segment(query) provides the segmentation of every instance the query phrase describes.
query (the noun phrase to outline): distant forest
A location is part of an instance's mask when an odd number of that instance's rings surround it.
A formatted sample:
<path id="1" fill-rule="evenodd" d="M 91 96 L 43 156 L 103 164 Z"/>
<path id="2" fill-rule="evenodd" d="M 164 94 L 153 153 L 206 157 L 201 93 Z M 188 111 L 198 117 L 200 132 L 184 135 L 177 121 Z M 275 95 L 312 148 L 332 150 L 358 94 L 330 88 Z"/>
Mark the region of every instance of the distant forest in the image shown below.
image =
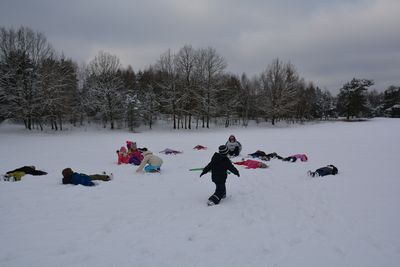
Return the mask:
<path id="1" fill-rule="evenodd" d="M 49 128 L 60 131 L 67 123 L 78 127 L 90 123 L 99 123 L 112 129 L 125 128 L 132 130 L 141 125 L 146 125 L 151 128 L 157 120 L 167 121 L 173 129 L 186 129 L 209 128 L 214 124 L 226 126 L 237 125 L 247 126 L 250 120 L 267 121 L 274 124 L 278 121 L 302 122 L 312 120 L 319 120 L 365 118 L 379 116 L 400 117 L 400 85 L 392 85 L 382 92 L 368 89 L 374 84 L 373 80 L 364 78 L 354 78 L 343 85 L 338 95 L 334 96 L 328 91 L 320 89 L 315 83 L 300 76 L 294 65 L 289 62 L 283 62 L 278 58 L 266 63 L 266 67 L 257 75 L 250 77 L 244 73 L 240 75 L 226 72 L 227 62 L 213 47 L 197 48 L 185 44 L 176 54 L 167 49 L 156 62 L 146 69 L 134 71 L 131 66 L 123 68 L 118 57 L 105 51 L 100 51 L 92 61 L 79 65 L 68 57 L 59 53 L 47 40 L 45 35 L 27 27 L 13 28 L 0 27 L 0 122 L 7 119 L 17 123 L 23 123 L 28 130 Z"/>

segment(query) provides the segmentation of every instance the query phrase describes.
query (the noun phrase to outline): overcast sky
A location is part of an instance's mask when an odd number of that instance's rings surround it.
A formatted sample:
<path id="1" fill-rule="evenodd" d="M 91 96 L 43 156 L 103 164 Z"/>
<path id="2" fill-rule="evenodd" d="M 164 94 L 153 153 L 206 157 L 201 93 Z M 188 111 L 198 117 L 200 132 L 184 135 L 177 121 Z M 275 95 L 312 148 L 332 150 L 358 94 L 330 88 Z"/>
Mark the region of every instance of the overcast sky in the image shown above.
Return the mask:
<path id="1" fill-rule="evenodd" d="M 0 26 L 11 27 L 27 26 L 45 34 L 51 44 L 59 51 L 78 62 L 89 62 L 101 50 L 117 55 L 124 66 L 130 65 L 137 71 L 155 63 L 161 54 L 170 48 L 174 53 L 186 44 L 190 44 L 195 48 L 204 48 L 211 46 L 226 59 L 228 66 L 227 70 L 236 74 L 246 73 L 250 76 L 261 73 L 275 58 L 290 62 L 295 65 L 300 75 L 324 89 L 337 93 L 339 88 L 354 77 L 372 79 L 376 82 L 372 88 L 382 91 L 390 85 L 400 85 L 400 0 L 221 0 L 108 0 L 0 0 Z"/>

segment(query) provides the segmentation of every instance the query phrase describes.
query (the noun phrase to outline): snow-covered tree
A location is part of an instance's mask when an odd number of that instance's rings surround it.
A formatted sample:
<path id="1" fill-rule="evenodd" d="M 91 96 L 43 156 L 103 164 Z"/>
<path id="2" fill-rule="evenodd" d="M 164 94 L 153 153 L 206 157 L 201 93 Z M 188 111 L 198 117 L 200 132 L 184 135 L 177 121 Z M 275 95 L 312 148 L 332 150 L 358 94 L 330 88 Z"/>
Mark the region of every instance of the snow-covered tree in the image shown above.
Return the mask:
<path id="1" fill-rule="evenodd" d="M 140 115 L 144 122 L 150 127 L 151 129 L 156 119 L 160 108 L 160 97 L 161 93 L 160 92 L 161 88 L 157 86 L 158 84 L 159 77 L 157 77 L 158 72 L 157 72 L 151 67 L 138 75 L 138 85 L 140 89 L 139 96 L 139 103 Z"/>
<path id="2" fill-rule="evenodd" d="M 61 58 L 49 59 L 44 62 L 40 72 L 42 76 L 41 81 L 41 86 L 43 93 L 42 104 L 44 119 L 51 124 L 52 129 L 59 130 L 57 129 L 63 130 L 63 119 L 71 119 L 74 113 L 74 109 L 79 105 L 79 99 L 77 93 L 77 67 L 75 63 L 62 57 Z"/>
<path id="3" fill-rule="evenodd" d="M 120 69 L 120 75 L 123 81 L 124 85 L 123 96 L 125 100 L 124 101 L 126 120 L 127 125 L 132 132 L 136 126 L 140 126 L 140 119 L 139 108 L 140 102 L 138 96 L 139 92 L 139 88 L 136 74 L 130 65 L 125 69 Z"/>
<path id="4" fill-rule="evenodd" d="M 123 88 L 123 82 L 118 72 L 121 67 L 118 57 L 105 52 L 101 52 L 88 64 L 86 85 L 88 92 L 88 96 L 90 108 L 100 114 L 105 123 L 110 123 L 110 128 L 114 130 L 116 120 L 120 119 L 124 109 L 123 104 L 123 96 L 121 92 Z"/>
<path id="5" fill-rule="evenodd" d="M 0 27 L 0 96 L 2 104 L 1 112 L 5 118 L 11 118 L 23 121 L 27 129 L 32 129 L 34 121 L 38 119 L 38 112 L 42 106 L 42 99 L 43 91 L 41 85 L 44 79 L 41 69 L 43 62 L 48 59 L 53 57 L 54 51 L 52 47 L 47 41 L 46 37 L 41 33 L 37 32 L 25 27 L 21 27 L 17 30 Z"/>
<path id="6" fill-rule="evenodd" d="M 338 97 L 338 101 L 337 105 L 340 113 L 347 115 L 346 116 L 348 120 L 351 116 L 357 116 L 366 109 L 366 93 L 369 87 L 374 84 L 373 80 L 363 79 L 359 79 L 353 78 L 350 82 L 346 83 L 340 90 Z"/>
<path id="7" fill-rule="evenodd" d="M 400 86 L 395 86 L 391 85 L 388 89 L 384 91 L 383 102 L 383 109 L 387 116 L 394 117 L 400 117 Z"/>

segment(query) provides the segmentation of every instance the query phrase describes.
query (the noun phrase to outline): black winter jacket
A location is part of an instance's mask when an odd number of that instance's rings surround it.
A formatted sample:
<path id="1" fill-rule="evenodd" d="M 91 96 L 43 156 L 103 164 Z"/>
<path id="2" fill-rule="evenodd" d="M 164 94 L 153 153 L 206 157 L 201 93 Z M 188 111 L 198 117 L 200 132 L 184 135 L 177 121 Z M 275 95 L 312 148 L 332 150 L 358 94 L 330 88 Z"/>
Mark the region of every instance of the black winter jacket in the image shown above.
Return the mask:
<path id="1" fill-rule="evenodd" d="M 25 166 L 11 171 L 8 171 L 7 174 L 15 172 L 23 172 L 27 174 L 34 175 L 45 175 L 48 173 L 40 170 L 37 170 L 33 168 L 30 166 Z"/>
<path id="2" fill-rule="evenodd" d="M 205 174 L 211 170 L 212 174 L 212 181 L 217 183 L 221 182 L 225 182 L 227 178 L 227 169 L 236 175 L 239 176 L 239 171 L 235 168 L 230 160 L 226 155 L 222 155 L 219 153 L 214 153 L 214 154 L 210 162 L 203 170 L 200 176 L 204 175 Z"/>

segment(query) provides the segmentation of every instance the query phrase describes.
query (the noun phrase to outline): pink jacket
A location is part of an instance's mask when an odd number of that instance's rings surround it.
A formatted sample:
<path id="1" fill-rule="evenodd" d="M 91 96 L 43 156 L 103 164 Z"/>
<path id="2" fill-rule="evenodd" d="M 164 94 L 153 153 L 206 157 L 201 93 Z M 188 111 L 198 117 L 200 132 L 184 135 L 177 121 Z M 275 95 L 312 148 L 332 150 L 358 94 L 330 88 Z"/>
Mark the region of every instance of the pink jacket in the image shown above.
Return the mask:
<path id="1" fill-rule="evenodd" d="M 253 169 L 260 168 L 260 164 L 261 162 L 253 160 L 245 160 L 247 161 L 238 162 L 234 162 L 234 164 L 241 165 L 245 165 L 246 167 L 246 169 Z"/>
<path id="2" fill-rule="evenodd" d="M 303 162 L 308 160 L 307 156 L 304 154 L 295 154 L 297 155 L 293 155 L 290 157 L 294 157 L 301 160 L 302 162 L 303 160 Z"/>
<path id="3" fill-rule="evenodd" d="M 130 157 L 127 152 L 125 148 L 126 147 L 121 147 L 121 148 L 118 153 L 118 165 L 123 164 L 128 164 L 129 162 Z"/>

